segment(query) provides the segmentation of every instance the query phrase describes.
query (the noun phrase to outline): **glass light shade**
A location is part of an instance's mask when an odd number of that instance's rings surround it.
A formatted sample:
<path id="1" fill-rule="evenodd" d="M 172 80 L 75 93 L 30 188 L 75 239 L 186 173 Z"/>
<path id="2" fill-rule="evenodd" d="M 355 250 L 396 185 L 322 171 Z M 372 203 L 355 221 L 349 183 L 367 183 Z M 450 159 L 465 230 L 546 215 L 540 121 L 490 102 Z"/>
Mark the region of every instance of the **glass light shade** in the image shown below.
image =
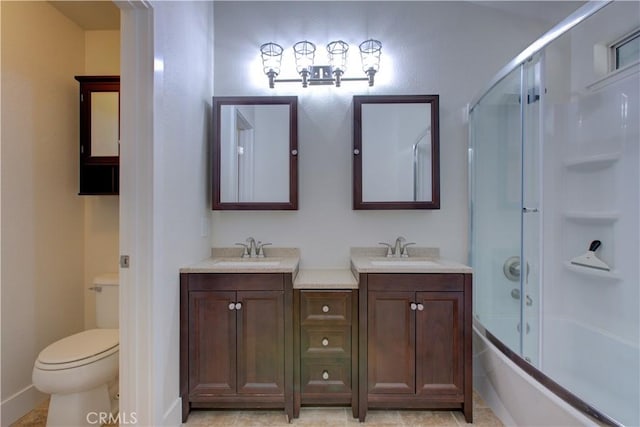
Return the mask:
<path id="1" fill-rule="evenodd" d="M 364 72 L 368 73 L 372 71 L 375 72 L 379 71 L 381 50 L 382 45 L 380 41 L 372 39 L 368 39 L 363 42 L 359 45 L 360 53 L 361 53 L 362 67 Z"/>
<path id="2" fill-rule="evenodd" d="M 263 66 L 263 70 L 266 75 L 273 74 L 278 75 L 280 72 L 281 61 L 282 57 L 283 49 L 280 45 L 271 42 L 263 44 L 260 48 Z"/>
<path id="3" fill-rule="evenodd" d="M 329 60 L 334 72 L 337 71 L 341 71 L 343 74 L 346 70 L 347 56 L 348 49 L 349 47 L 347 43 L 341 40 L 331 42 L 326 46 L 329 56 Z"/>
<path id="4" fill-rule="evenodd" d="M 313 43 L 305 40 L 294 44 L 293 48 L 295 56 L 296 65 L 296 69 L 299 74 L 309 70 L 309 68 L 313 65 L 316 47 Z"/>

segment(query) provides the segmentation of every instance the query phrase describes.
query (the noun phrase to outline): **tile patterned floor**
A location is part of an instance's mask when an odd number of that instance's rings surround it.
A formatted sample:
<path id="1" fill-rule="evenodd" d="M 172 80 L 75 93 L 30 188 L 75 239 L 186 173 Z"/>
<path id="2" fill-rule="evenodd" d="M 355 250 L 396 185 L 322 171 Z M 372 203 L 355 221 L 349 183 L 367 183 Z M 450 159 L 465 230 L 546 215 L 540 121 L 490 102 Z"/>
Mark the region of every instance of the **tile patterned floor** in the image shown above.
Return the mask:
<path id="1" fill-rule="evenodd" d="M 357 419 L 353 419 L 350 408 L 336 407 L 302 407 L 299 418 L 288 424 L 282 410 L 267 411 L 263 410 L 248 411 L 230 410 L 196 410 L 192 411 L 187 422 L 182 426 L 191 427 L 258 427 L 262 426 L 275 427 L 295 426 L 314 427 L 332 427 L 349 426 L 354 427 L 360 424 Z M 458 427 L 468 425 L 460 411 L 375 410 L 369 410 L 364 425 L 375 427 L 399 426 L 414 427 Z M 474 425 L 484 427 L 498 427 L 503 425 L 478 394 L 474 392 Z M 14 423 L 11 427 L 44 427 L 46 423 L 48 400 Z"/>
<path id="2" fill-rule="evenodd" d="M 398 410 L 369 410 L 364 424 L 353 418 L 351 408 L 335 407 L 302 407 L 299 418 L 288 424 L 282 410 L 269 411 L 265 410 L 247 411 L 225 410 L 195 410 L 191 412 L 187 422 L 182 426 L 189 427 L 258 427 L 262 426 L 277 427 L 293 426 L 318 427 L 332 427 L 349 426 L 354 427 L 360 425 L 379 427 L 403 426 L 410 427 L 457 427 L 469 425 L 465 422 L 463 414 L 459 411 Z M 478 394 L 474 391 L 474 426 L 497 427 L 504 426 Z"/>

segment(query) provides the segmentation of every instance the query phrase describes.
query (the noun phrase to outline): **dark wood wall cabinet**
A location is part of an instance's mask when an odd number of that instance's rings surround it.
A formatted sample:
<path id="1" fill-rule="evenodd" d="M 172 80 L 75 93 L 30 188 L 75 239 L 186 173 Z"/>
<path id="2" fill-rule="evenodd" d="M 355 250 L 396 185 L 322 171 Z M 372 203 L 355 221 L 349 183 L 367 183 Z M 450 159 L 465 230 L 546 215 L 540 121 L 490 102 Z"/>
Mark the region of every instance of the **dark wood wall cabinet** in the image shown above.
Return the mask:
<path id="1" fill-rule="evenodd" d="M 357 386 L 358 382 L 357 351 L 357 290 L 304 290 L 294 289 L 294 358 L 295 362 L 294 377 L 294 418 L 298 417 L 301 405 L 352 405 L 353 415 L 357 418 Z"/>
<path id="2" fill-rule="evenodd" d="M 182 420 L 186 421 L 191 408 L 284 408 L 289 420 L 293 418 L 292 274 L 279 273 L 232 274 L 218 273 L 182 273 L 180 300 L 181 313 L 180 346 L 180 368 L 182 408 Z"/>
<path id="3" fill-rule="evenodd" d="M 471 312 L 471 274 L 426 274 L 370 273 L 360 275 L 359 286 L 359 340 L 360 344 L 359 369 L 359 419 L 364 422 L 368 408 L 400 408 L 461 409 L 467 422 L 472 422 Z"/>
<path id="4" fill-rule="evenodd" d="M 74 76 L 80 85 L 80 135 L 79 158 L 79 195 L 119 195 L 119 102 L 120 76 Z"/>

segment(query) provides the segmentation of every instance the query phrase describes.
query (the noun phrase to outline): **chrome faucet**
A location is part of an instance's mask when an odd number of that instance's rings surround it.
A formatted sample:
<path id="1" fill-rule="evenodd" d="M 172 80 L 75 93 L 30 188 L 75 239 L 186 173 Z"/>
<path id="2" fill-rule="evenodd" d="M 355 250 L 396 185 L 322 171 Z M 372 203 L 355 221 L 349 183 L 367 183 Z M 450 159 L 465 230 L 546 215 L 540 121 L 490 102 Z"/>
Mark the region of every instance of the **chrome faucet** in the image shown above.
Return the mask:
<path id="1" fill-rule="evenodd" d="M 256 242 L 253 237 L 249 237 L 246 239 L 246 243 L 235 243 L 243 247 L 243 252 L 241 256 L 243 258 L 261 258 L 265 256 L 264 251 L 264 246 L 271 245 L 271 243 L 263 243 L 260 241 Z"/>
<path id="2" fill-rule="evenodd" d="M 387 246 L 387 252 L 386 257 L 395 257 L 397 258 L 402 257 L 409 257 L 406 247 L 410 245 L 416 244 L 412 242 L 406 243 L 406 238 L 399 236 L 396 240 L 394 246 L 388 243 L 382 242 L 378 243 Z"/>
<path id="3" fill-rule="evenodd" d="M 405 255 L 403 253 L 402 255 L 403 249 L 403 245 L 406 240 L 404 237 L 401 236 L 396 239 L 393 254 L 394 257 L 400 257 Z"/>

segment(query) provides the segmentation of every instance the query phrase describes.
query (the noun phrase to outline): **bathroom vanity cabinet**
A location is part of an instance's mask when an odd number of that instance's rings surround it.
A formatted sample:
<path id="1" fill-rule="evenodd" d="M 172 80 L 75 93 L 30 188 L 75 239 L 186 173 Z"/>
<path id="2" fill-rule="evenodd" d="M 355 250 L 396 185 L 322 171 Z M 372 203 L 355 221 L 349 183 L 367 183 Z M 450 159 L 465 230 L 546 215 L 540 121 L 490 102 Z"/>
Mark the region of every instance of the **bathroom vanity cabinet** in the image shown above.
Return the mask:
<path id="1" fill-rule="evenodd" d="M 185 422 L 192 408 L 284 408 L 289 419 L 293 418 L 292 274 L 282 273 L 181 273 L 181 381 L 182 417 Z"/>
<path id="2" fill-rule="evenodd" d="M 357 417 L 357 305 L 357 290 L 346 289 L 316 290 L 304 290 L 294 289 L 294 341 L 295 359 L 294 382 L 295 386 L 294 399 L 294 417 L 298 417 L 301 405 L 352 405 L 354 417 Z"/>
<path id="3" fill-rule="evenodd" d="M 359 278 L 359 343 L 360 347 L 359 366 L 359 419 L 364 422 L 368 408 L 454 408 L 463 410 L 467 423 L 472 421 L 471 328 L 471 274 L 360 273 Z"/>

